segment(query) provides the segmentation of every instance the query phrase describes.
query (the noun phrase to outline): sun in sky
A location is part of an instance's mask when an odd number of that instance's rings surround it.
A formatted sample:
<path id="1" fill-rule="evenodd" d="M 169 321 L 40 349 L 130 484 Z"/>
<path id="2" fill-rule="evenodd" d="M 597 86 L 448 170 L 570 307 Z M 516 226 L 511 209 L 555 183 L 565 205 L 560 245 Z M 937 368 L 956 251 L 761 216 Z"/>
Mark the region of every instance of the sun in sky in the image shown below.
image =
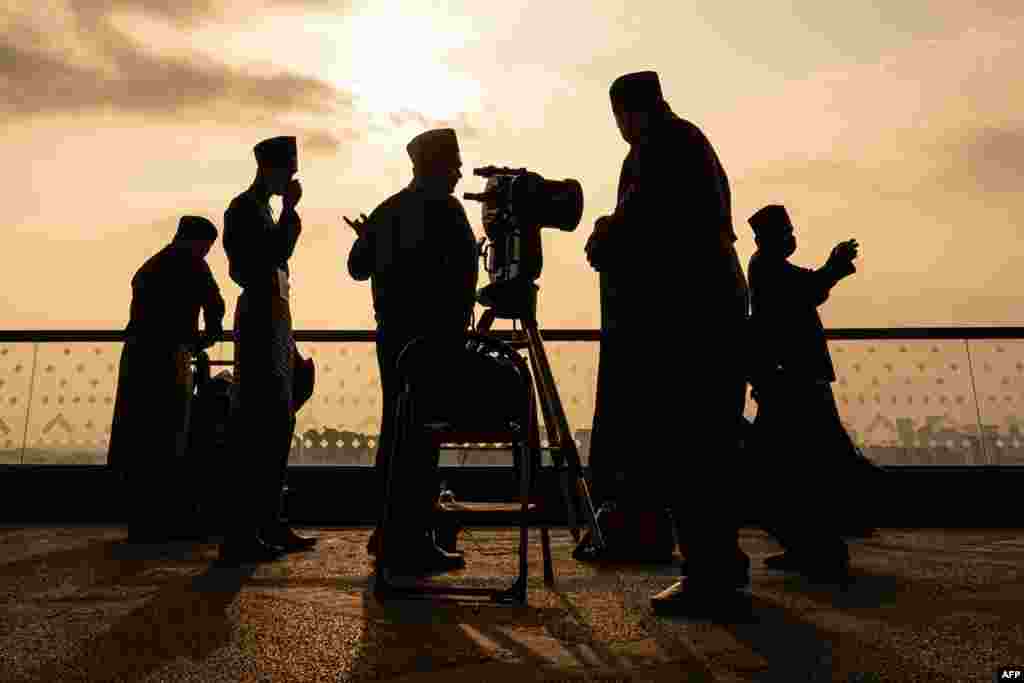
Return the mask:
<path id="1" fill-rule="evenodd" d="M 428 120 L 449 121 L 464 113 L 480 110 L 481 86 L 472 75 L 454 72 L 445 62 L 446 52 L 473 39 L 473 33 L 468 23 L 442 13 L 433 14 L 423 9 L 403 8 L 397 1 L 373 4 L 353 15 L 346 16 L 339 28 L 344 46 L 337 55 L 337 61 L 328 68 L 332 80 L 352 91 L 356 98 L 356 106 L 369 114 L 385 116 L 404 112 L 420 114 Z"/>

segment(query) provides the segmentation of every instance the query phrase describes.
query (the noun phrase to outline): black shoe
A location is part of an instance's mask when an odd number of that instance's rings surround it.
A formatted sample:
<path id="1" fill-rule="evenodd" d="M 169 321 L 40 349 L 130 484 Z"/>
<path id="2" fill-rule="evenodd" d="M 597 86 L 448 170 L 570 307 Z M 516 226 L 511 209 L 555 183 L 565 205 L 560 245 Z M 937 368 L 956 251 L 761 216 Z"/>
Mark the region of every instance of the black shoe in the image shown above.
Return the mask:
<path id="1" fill-rule="evenodd" d="M 661 592 L 651 597 L 651 607 L 658 616 L 682 616 L 698 618 L 741 620 L 748 618 L 750 614 L 750 599 L 748 595 L 727 584 L 715 583 L 697 583 L 686 577 Z"/>
<path id="2" fill-rule="evenodd" d="M 379 527 L 373 530 L 366 546 L 366 551 L 369 556 L 377 556 L 380 546 L 381 538 Z M 454 549 L 450 550 L 443 548 L 441 549 L 453 555 L 464 556 L 464 550 Z"/>
<path id="3" fill-rule="evenodd" d="M 464 568 L 466 564 L 463 556 L 445 552 L 428 539 L 427 543 L 417 542 L 418 550 L 404 550 L 396 554 L 388 564 L 388 568 L 394 575 L 403 576 L 420 576 L 446 572 Z"/>
<path id="4" fill-rule="evenodd" d="M 276 561 L 286 552 L 282 547 L 266 543 L 257 537 L 253 537 L 243 541 L 227 541 L 220 546 L 218 563 L 224 565 L 233 565 Z"/>
<path id="5" fill-rule="evenodd" d="M 380 546 L 380 532 L 379 527 L 374 529 L 367 543 L 366 550 L 368 555 L 373 556 L 377 556 Z"/>
<path id="6" fill-rule="evenodd" d="M 765 564 L 768 568 L 781 571 L 796 572 L 814 581 L 829 582 L 846 582 L 849 578 L 849 557 L 840 555 L 835 558 L 803 558 L 791 552 L 786 552 L 765 558 Z"/>
<path id="7" fill-rule="evenodd" d="M 764 563 L 767 568 L 779 571 L 799 571 L 800 563 L 796 556 L 789 552 L 784 552 L 765 558 Z"/>
<path id="8" fill-rule="evenodd" d="M 298 535 L 290 528 L 284 525 L 282 525 L 261 534 L 261 539 L 265 542 L 282 548 L 286 553 L 309 550 L 317 544 L 319 538 L 313 537 L 302 537 Z"/>
<path id="9" fill-rule="evenodd" d="M 748 557 L 744 556 L 740 562 L 733 566 L 726 575 L 730 577 L 730 585 L 736 588 L 744 588 L 750 584 L 750 561 Z M 685 559 L 681 564 L 681 575 L 685 577 L 689 575 L 690 571 L 690 563 Z"/>
<path id="10" fill-rule="evenodd" d="M 877 529 L 873 527 L 851 527 L 842 531 L 841 536 L 848 538 L 868 538 L 877 535 Z"/>

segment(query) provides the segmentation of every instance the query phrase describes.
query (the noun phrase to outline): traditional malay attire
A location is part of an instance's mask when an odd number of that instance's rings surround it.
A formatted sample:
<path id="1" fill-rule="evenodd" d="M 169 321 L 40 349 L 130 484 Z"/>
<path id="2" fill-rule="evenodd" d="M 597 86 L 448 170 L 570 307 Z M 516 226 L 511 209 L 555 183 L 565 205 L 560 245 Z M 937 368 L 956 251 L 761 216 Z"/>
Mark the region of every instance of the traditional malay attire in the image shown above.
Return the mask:
<path id="1" fill-rule="evenodd" d="M 239 461 L 238 476 L 245 476 L 244 501 L 238 501 L 236 524 L 222 548 L 222 555 L 230 556 L 234 547 L 253 549 L 257 538 L 270 545 L 288 550 L 309 548 L 316 539 L 300 539 L 281 523 L 283 479 L 295 428 L 295 398 L 293 382 L 296 359 L 290 303 L 289 263 L 303 226 L 295 208 L 285 205 L 276 224 L 269 205 L 269 191 L 258 182 L 233 199 L 225 213 L 224 246 L 228 258 L 230 277 L 243 289 L 236 306 L 234 326 L 235 337 L 234 378 L 236 385 L 232 408 L 232 441 Z M 262 141 L 253 149 L 259 166 L 297 170 L 297 153 L 295 137 L 283 136 Z"/>
<path id="2" fill-rule="evenodd" d="M 181 217 L 175 239 L 144 263 L 131 279 L 132 297 L 121 358 L 107 464 L 126 480 L 130 496 L 129 539 L 141 541 L 192 533 L 188 529 L 186 495 L 179 489 L 188 435 L 189 409 L 193 390 L 190 353 L 202 344 L 198 330 L 199 313 L 202 309 L 207 337 L 211 341 L 221 335 L 225 306 L 216 281 L 205 259 L 189 246 L 189 242 L 216 241 L 217 229 L 209 220 L 196 216 Z"/>
<path id="3" fill-rule="evenodd" d="M 876 474 L 878 470 L 861 455 L 841 422 L 831 386 L 836 377 L 818 308 L 823 304 L 838 281 L 856 271 L 852 262 L 834 257 L 816 271 L 792 264 L 776 247 L 767 253 L 760 249 L 752 255 L 748 269 L 752 306 L 753 355 L 757 360 L 751 378 L 758 396 L 757 433 L 766 490 L 773 502 L 765 505 L 759 513 L 786 549 L 790 560 L 848 565 L 848 549 L 838 534 L 856 524 L 859 509 L 849 509 L 835 495 L 849 486 L 861 491 L 852 476 Z M 785 207 L 771 204 L 757 211 L 748 221 L 762 246 L 791 238 L 793 227 Z"/>
<path id="4" fill-rule="evenodd" d="M 377 326 L 377 351 L 383 396 L 380 434 L 375 464 L 383 501 L 395 428 L 394 419 L 400 387 L 396 383 L 396 361 L 403 348 L 413 339 L 422 335 L 464 334 L 471 321 L 478 275 L 476 242 L 463 206 L 451 193 L 451 174 L 462 165 L 455 130 L 438 128 L 418 135 L 406 147 L 414 166 L 414 177 L 410 185 L 388 198 L 370 214 L 348 257 L 348 272 L 357 281 L 370 279 Z M 436 472 L 438 453 L 411 458 L 395 480 L 393 521 L 396 534 L 422 536 L 437 493 Z M 379 536 L 375 531 L 367 550 L 375 554 Z"/>
<path id="5" fill-rule="evenodd" d="M 596 495 L 647 507 L 655 499 L 671 506 L 685 563 L 686 594 L 697 592 L 711 599 L 747 582 L 749 560 L 739 549 L 740 502 L 733 499 L 746 385 L 742 345 L 748 306 L 746 282 L 735 250 L 729 181 L 713 147 L 698 127 L 674 114 L 664 101 L 657 73 L 649 71 L 623 75 L 609 89 L 615 112 L 649 112 L 650 123 L 642 139 L 632 140 L 620 173 L 617 205 L 594 249 L 593 263 L 600 273 L 601 335 L 598 384 L 590 459 Z M 682 582 L 665 593 L 683 594 Z"/>

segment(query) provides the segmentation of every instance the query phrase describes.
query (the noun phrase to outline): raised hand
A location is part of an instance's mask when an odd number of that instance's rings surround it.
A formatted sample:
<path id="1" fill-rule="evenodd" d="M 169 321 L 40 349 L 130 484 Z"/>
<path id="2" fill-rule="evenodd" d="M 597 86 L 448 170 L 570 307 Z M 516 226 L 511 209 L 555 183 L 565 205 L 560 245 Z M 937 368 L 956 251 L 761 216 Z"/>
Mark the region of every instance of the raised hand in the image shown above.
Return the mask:
<path id="1" fill-rule="evenodd" d="M 600 272 L 601 267 L 600 258 L 600 244 L 606 237 L 611 220 L 608 216 L 599 217 L 595 222 L 594 229 L 585 246 L 585 250 L 588 262 L 594 270 Z"/>
<path id="2" fill-rule="evenodd" d="M 300 200 L 302 195 L 302 189 L 301 184 L 298 179 L 292 179 L 289 183 L 282 198 L 283 208 L 294 209 Z"/>
<path id="3" fill-rule="evenodd" d="M 345 216 L 343 216 L 344 221 L 350 226 L 357 235 L 357 237 L 361 237 L 365 233 L 366 225 L 368 219 L 366 215 L 361 213 L 359 218 L 354 221 Z"/>

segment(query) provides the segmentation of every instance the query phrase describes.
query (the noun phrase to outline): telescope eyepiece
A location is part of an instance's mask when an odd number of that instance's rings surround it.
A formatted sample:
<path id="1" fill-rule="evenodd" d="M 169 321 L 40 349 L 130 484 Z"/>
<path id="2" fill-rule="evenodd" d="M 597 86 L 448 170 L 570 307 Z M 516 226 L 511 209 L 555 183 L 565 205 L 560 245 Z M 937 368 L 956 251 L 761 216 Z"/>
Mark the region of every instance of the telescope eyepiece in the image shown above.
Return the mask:
<path id="1" fill-rule="evenodd" d="M 473 174 L 480 177 L 490 178 L 496 175 L 511 175 L 515 176 L 522 175 L 527 173 L 527 169 L 523 168 L 515 169 L 507 167 L 499 167 L 491 165 L 492 166 L 479 167 L 473 169 Z"/>

